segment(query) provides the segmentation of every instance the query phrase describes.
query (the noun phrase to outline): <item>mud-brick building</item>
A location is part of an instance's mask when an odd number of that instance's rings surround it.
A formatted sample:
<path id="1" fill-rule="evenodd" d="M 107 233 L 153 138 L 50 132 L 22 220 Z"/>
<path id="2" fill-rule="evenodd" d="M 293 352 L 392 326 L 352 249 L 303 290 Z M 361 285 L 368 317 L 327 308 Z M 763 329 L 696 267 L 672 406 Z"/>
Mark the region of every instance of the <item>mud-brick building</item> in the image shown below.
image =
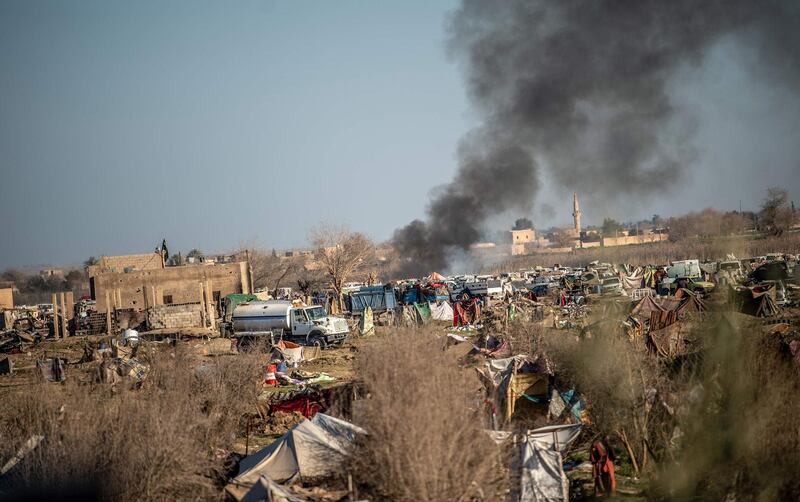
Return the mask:
<path id="1" fill-rule="evenodd" d="M 113 310 L 128 309 L 143 311 L 155 306 L 163 305 L 193 303 L 212 303 L 218 305 L 221 298 L 232 293 L 250 293 L 252 289 L 252 282 L 249 264 L 245 261 L 219 264 L 205 263 L 194 265 L 166 267 L 160 258 L 155 258 L 151 255 L 129 255 L 125 257 L 101 257 L 98 266 L 89 270 L 91 296 L 96 302 L 96 307 L 99 312 L 106 312 L 109 304 Z"/>

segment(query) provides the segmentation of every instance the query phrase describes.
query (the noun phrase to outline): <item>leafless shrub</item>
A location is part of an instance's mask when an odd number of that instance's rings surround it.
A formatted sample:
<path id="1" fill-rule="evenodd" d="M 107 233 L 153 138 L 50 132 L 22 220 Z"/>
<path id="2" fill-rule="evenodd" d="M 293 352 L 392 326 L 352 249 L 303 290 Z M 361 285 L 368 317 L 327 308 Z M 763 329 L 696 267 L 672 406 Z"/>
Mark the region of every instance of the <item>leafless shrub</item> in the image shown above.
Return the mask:
<path id="1" fill-rule="evenodd" d="M 73 377 L 65 385 L 40 384 L 23 392 L 3 395 L 3 413 L 0 417 L 0 436 L 6 439 L 0 447 L 1 458 L 9 458 L 30 435 L 42 435 L 46 438 L 10 475 L 9 483 L 11 490 L 22 490 L 38 487 L 42 492 L 62 495 L 79 493 L 91 498 L 110 500 L 138 500 L 211 499 L 219 496 L 220 490 L 215 484 L 215 473 L 222 469 L 221 451 L 231 447 L 239 426 L 239 416 L 255 402 L 259 363 L 256 356 L 240 356 L 210 360 L 196 372 L 180 350 L 175 355 L 159 354 L 151 359 L 152 368 L 143 388 L 135 391 L 118 386 L 113 390 L 106 384 L 79 385 Z"/>
<path id="2" fill-rule="evenodd" d="M 778 336 L 766 334 L 752 320 L 735 317 L 721 319 L 709 330 L 703 370 L 695 398 L 684 401 L 689 411 L 681 422 L 680 454 L 675 464 L 669 464 L 664 467 L 660 495 L 666 498 L 685 499 L 692 496 L 705 499 L 770 500 L 797 500 L 800 495 L 800 482 L 796 476 L 800 458 L 800 428 L 797 424 L 800 408 L 797 397 L 800 390 L 800 376 L 797 365 Z"/>
<path id="3" fill-rule="evenodd" d="M 369 434 L 356 450 L 352 468 L 357 481 L 377 498 L 396 500 L 420 501 L 497 499 L 504 482 L 499 468 L 500 452 L 482 429 L 479 414 L 481 404 L 476 400 L 480 385 L 473 372 L 460 370 L 453 356 L 443 351 L 428 332 L 408 330 L 365 346 L 356 361 L 357 371 L 368 391 L 368 398 L 354 405 L 354 422 L 366 428 Z"/>
<path id="4" fill-rule="evenodd" d="M 541 346 L 553 360 L 557 374 L 562 378 L 575 384 L 585 399 L 593 427 L 599 433 L 617 436 L 625 447 L 635 470 L 639 471 L 647 466 L 649 454 L 655 449 L 653 431 L 659 429 L 659 424 L 652 423 L 657 416 L 650 413 L 652 406 L 647 401 L 648 396 L 655 397 L 667 384 L 660 364 L 645 351 L 643 344 L 631 341 L 610 324 L 598 328 L 591 338 L 580 339 L 554 331 L 541 338 Z"/>

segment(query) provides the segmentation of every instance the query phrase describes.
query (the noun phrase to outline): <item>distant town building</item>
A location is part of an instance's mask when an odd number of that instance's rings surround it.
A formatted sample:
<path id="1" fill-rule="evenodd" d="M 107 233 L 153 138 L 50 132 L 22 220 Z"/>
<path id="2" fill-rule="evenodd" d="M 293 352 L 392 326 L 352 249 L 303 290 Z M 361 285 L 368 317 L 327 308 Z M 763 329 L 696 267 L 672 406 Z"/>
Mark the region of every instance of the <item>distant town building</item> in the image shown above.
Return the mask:
<path id="1" fill-rule="evenodd" d="M 64 278 L 65 276 L 63 269 L 57 268 L 47 268 L 40 270 L 39 274 L 42 278 L 46 279 L 51 278 Z"/>

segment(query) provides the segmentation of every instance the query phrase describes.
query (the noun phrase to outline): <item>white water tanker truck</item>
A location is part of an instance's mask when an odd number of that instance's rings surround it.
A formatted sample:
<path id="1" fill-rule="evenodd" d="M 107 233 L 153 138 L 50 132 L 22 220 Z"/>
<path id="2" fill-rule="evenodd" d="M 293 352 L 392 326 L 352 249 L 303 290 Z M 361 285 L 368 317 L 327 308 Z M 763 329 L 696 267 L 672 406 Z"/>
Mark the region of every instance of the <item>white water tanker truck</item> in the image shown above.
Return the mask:
<path id="1" fill-rule="evenodd" d="M 239 304 L 234 310 L 232 316 L 232 327 L 235 336 L 259 335 L 269 333 L 276 339 L 282 339 L 309 346 L 317 346 L 324 348 L 342 344 L 349 331 L 346 320 L 338 317 L 330 316 L 322 306 L 316 306 L 294 307 L 291 302 L 274 300 L 268 301 L 252 301 Z"/>

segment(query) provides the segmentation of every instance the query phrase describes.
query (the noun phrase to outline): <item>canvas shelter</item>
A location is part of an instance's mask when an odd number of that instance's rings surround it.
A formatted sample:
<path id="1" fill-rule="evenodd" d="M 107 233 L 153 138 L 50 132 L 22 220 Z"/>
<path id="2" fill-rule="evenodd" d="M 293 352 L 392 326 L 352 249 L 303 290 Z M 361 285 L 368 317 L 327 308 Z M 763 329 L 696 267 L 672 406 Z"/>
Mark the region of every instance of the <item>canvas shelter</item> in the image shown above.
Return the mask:
<path id="1" fill-rule="evenodd" d="M 776 304 L 772 295 L 774 294 L 774 285 L 762 285 L 749 288 L 747 287 L 731 288 L 730 300 L 735 306 L 742 313 L 759 317 L 771 317 L 780 314 L 780 307 Z"/>
<path id="2" fill-rule="evenodd" d="M 364 430 L 346 421 L 318 412 L 312 420 L 304 420 L 268 446 L 245 458 L 241 461 L 238 474 L 227 488 L 228 492 L 238 500 L 242 500 L 246 493 L 257 484 L 262 476 L 279 483 L 298 477 L 302 479 L 311 479 L 325 476 L 332 473 L 346 454 L 348 445 L 360 434 L 366 434 Z"/>
<path id="3" fill-rule="evenodd" d="M 429 309 L 431 314 L 431 318 L 438 321 L 444 321 L 451 322 L 454 318 L 454 312 L 452 307 L 449 302 L 445 301 L 441 301 L 437 302 L 429 302 Z"/>
<path id="4" fill-rule="evenodd" d="M 568 494 L 569 483 L 562 466 L 563 462 L 562 456 L 579 435 L 582 428 L 581 423 L 549 426 L 528 431 L 521 435 L 521 455 L 520 470 L 519 501 L 524 502 L 554 501 L 569 501 Z M 515 433 L 504 431 L 489 431 L 490 436 L 499 444 L 511 437 Z"/>

